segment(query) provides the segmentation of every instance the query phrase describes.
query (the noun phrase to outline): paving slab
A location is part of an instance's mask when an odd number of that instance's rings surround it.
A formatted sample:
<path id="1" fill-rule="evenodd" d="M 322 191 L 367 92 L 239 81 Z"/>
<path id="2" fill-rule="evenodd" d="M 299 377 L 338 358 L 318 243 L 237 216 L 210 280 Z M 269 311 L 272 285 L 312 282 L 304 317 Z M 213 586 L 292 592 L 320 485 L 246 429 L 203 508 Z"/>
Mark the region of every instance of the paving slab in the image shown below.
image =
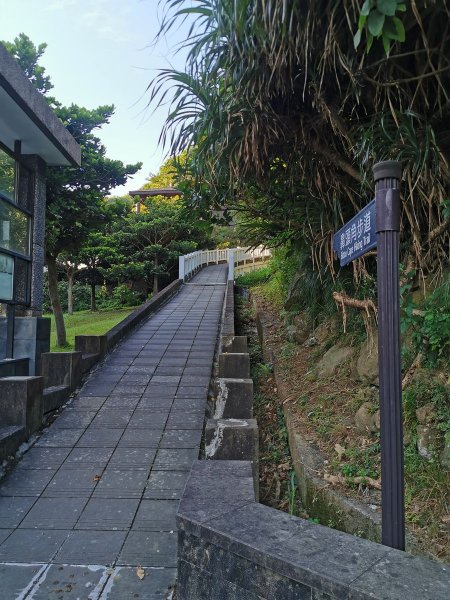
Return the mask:
<path id="1" fill-rule="evenodd" d="M 143 499 L 141 502 L 133 523 L 132 529 L 139 531 L 176 531 L 176 514 L 179 503 L 178 500 L 166 500 L 165 502 L 155 499 Z"/>
<path id="2" fill-rule="evenodd" d="M 0 546 L 0 561 L 9 563 L 14 562 L 28 563 L 49 562 L 55 555 L 70 533 L 70 531 L 64 530 L 54 530 L 16 529 Z"/>
<path id="3" fill-rule="evenodd" d="M 178 429 L 164 431 L 160 445 L 160 448 L 177 448 L 181 449 L 188 448 L 193 448 L 198 449 L 200 445 L 202 433 L 202 429 L 192 429 L 188 430 Z"/>
<path id="4" fill-rule="evenodd" d="M 159 449 L 154 462 L 154 466 L 155 470 L 184 470 L 189 471 L 194 460 L 198 459 L 199 450 L 197 448 L 191 449 L 192 448 L 186 449 Z"/>
<path id="5" fill-rule="evenodd" d="M 76 446 L 67 457 L 64 463 L 64 468 L 66 469 L 73 468 L 80 469 L 80 468 L 88 470 L 93 469 L 97 472 L 98 470 L 106 467 L 113 453 L 114 449 L 110 447 L 93 448 L 81 446 Z"/>
<path id="6" fill-rule="evenodd" d="M 110 467 L 116 467 L 120 469 L 140 469 L 148 470 L 152 466 L 156 453 L 156 448 L 129 447 L 123 446 L 118 446 L 114 451 L 109 464 Z"/>
<path id="7" fill-rule="evenodd" d="M 69 429 L 53 428 L 47 429 L 36 442 L 35 447 L 67 447 L 74 446 L 86 429 L 79 428 L 73 429 Z"/>
<path id="8" fill-rule="evenodd" d="M 110 465 L 105 471 L 98 482 L 98 485 L 93 494 L 93 497 L 112 498 L 140 498 L 147 481 L 150 468 L 143 470 L 131 470 L 127 468 L 118 469 Z"/>
<path id="9" fill-rule="evenodd" d="M 37 564 L 32 565 L 18 564 L 0 564 L 0 577 L 2 594 L 5 599 L 15 599 L 23 596 L 25 590 L 31 590 L 34 582 L 38 580 L 39 576 L 48 568 L 47 565 Z"/>
<path id="10" fill-rule="evenodd" d="M 11 529 L 0 529 L 0 544 L 8 538 L 10 534 L 15 530 Z"/>
<path id="11" fill-rule="evenodd" d="M 175 529 L 172 533 L 168 532 L 157 532 L 131 531 L 128 535 L 117 561 L 118 565 L 134 565 L 138 564 L 144 567 L 176 567 L 177 547 L 177 533 Z"/>
<path id="12" fill-rule="evenodd" d="M 176 579 L 176 569 L 172 568 L 148 568 L 143 569 L 143 578 L 142 580 L 136 576 L 136 569 L 132 567 L 116 567 L 113 571 L 108 580 L 103 592 L 98 600 L 123 600 L 127 598 L 136 598 L 140 600 L 159 600 L 169 598 Z"/>
<path id="13" fill-rule="evenodd" d="M 111 530 L 113 531 L 130 529 L 139 504 L 139 499 L 95 498 L 91 498 L 86 505 L 75 527 L 77 529 Z"/>
<path id="14" fill-rule="evenodd" d="M 52 561 L 53 563 L 83 565 L 83 564 L 110 565 L 114 564 L 123 545 L 127 532 L 121 531 L 76 530 L 78 531 L 72 531 Z"/>
<path id="15" fill-rule="evenodd" d="M 153 470 L 150 475 L 149 481 L 144 493 L 144 498 L 149 499 L 159 499 L 163 500 L 174 499 L 180 499 L 186 484 L 189 475 L 189 471 L 159 471 Z"/>
<path id="16" fill-rule="evenodd" d="M 65 600 L 80 600 L 85 598 L 89 600 L 97 598 L 109 576 L 109 568 L 102 566 L 50 565 L 43 573 L 33 591 L 32 600 L 48 600 L 52 599 Z"/>
<path id="17" fill-rule="evenodd" d="M 0 529 L 15 528 L 20 524 L 36 501 L 36 498 L 32 497 L 0 497 Z"/>
<path id="18" fill-rule="evenodd" d="M 72 447 L 33 447 L 24 455 L 20 463 L 20 469 L 52 469 L 54 470 L 60 467 L 72 450 Z"/>
<path id="19" fill-rule="evenodd" d="M 144 448 L 157 448 L 159 444 L 163 431 L 163 429 L 130 429 L 125 429 L 117 447 Z"/>
<path id="20" fill-rule="evenodd" d="M 42 494 L 43 497 L 74 498 L 83 497 L 87 498 L 91 496 L 103 472 L 103 468 L 85 468 L 65 467 L 60 468 L 46 487 Z"/>
<path id="21" fill-rule="evenodd" d="M 115 448 L 119 442 L 124 432 L 123 428 L 106 428 L 90 427 L 83 433 L 76 447 L 103 448 L 108 447 Z"/>
<path id="22" fill-rule="evenodd" d="M 75 525 L 80 516 L 87 501 L 87 498 L 64 498 L 63 502 L 60 498 L 53 498 L 41 497 L 36 501 L 31 509 L 26 516 L 21 522 L 19 527 L 27 529 L 38 529 L 43 530 L 50 529 L 69 530 Z"/>
<path id="23" fill-rule="evenodd" d="M 0 488 L 0 496 L 21 496 L 36 497 L 40 496 L 45 489 L 55 473 L 55 469 L 31 470 L 17 468 L 2 481 Z"/>

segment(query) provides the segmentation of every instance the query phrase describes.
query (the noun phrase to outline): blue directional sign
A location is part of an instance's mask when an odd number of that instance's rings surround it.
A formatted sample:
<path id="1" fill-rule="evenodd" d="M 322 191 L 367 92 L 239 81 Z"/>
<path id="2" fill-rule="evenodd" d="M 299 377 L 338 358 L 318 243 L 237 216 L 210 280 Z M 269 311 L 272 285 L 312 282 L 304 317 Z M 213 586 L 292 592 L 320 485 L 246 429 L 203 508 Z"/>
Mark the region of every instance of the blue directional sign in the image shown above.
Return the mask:
<path id="1" fill-rule="evenodd" d="M 355 216 L 342 227 L 333 237 L 333 249 L 338 254 L 340 261 L 340 265 L 343 266 L 358 258 L 377 245 L 376 224 L 375 199 L 368 204 Z"/>

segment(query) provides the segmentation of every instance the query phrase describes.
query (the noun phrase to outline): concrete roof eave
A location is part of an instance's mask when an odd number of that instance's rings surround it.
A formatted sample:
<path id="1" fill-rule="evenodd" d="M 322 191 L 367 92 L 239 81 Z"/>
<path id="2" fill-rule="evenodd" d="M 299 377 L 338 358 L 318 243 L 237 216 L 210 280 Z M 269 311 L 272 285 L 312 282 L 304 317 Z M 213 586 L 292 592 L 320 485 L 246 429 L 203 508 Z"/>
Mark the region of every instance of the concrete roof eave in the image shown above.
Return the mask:
<path id="1" fill-rule="evenodd" d="M 21 141 L 21 154 L 38 154 L 49 166 L 79 166 L 81 162 L 81 148 L 63 124 L 56 116 L 43 97 L 34 87 L 23 72 L 19 65 L 2 44 L 0 44 L 0 142 L 13 152 L 15 140 Z"/>

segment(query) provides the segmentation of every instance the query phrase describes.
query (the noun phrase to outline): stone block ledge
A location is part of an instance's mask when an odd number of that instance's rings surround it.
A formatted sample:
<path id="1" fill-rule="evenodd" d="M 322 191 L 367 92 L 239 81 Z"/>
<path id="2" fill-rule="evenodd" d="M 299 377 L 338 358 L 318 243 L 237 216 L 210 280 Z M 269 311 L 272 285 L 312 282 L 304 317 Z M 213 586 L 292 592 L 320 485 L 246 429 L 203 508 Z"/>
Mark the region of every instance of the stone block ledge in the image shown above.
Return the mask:
<path id="1" fill-rule="evenodd" d="M 109 351 L 126 335 L 146 318 L 158 309 L 161 305 L 178 292 L 183 282 L 181 279 L 177 279 L 167 286 L 162 290 L 154 295 L 151 299 L 135 309 L 132 313 L 106 333 L 107 343 L 107 351 Z"/>
<path id="2" fill-rule="evenodd" d="M 97 359 L 87 367 L 83 368 L 83 372 L 90 369 L 95 363 L 106 355 L 116 345 L 138 325 L 155 311 L 178 291 L 183 283 L 181 279 L 177 279 L 151 298 L 151 299 L 138 307 L 124 319 L 105 334 L 96 336 L 90 335 L 81 335 L 75 337 L 75 350 L 83 353 L 83 360 L 86 354 L 91 356 L 97 355 Z"/>
<path id="3" fill-rule="evenodd" d="M 285 600 L 447 600 L 450 595 L 450 565 L 416 556 L 298 518 L 255 502 L 252 492 L 251 463 L 247 461 L 197 461 L 193 466 L 181 501 L 177 517 L 178 533 L 178 600 L 256 599 Z"/>
<path id="4" fill-rule="evenodd" d="M 234 319 L 235 315 L 234 306 L 234 281 L 228 281 L 224 304 L 224 311 L 222 323 L 222 328 L 221 335 L 223 339 L 225 339 L 234 336 L 235 332 L 235 328 Z"/>
<path id="5" fill-rule="evenodd" d="M 37 376 L 17 376 L 15 377 L 7 377 L 0 379 L 0 423 L 3 425 L 23 426 L 28 437 L 40 428 L 43 420 L 43 377 Z"/>

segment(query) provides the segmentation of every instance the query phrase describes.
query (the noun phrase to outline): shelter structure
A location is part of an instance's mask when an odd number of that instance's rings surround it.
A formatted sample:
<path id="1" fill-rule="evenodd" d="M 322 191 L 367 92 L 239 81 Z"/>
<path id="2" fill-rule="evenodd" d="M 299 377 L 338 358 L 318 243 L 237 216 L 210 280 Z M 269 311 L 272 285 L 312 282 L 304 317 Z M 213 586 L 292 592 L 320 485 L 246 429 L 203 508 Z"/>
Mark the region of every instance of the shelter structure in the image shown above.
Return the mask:
<path id="1" fill-rule="evenodd" d="M 41 353 L 49 350 L 50 336 L 50 320 L 42 317 L 46 191 L 46 166 L 79 166 L 81 162 L 81 149 L 77 143 L 51 109 L 43 96 L 35 89 L 18 64 L 0 43 L 0 303 L 2 308 L 0 316 L 0 377 L 19 375 L 33 375 L 39 372 L 39 357 Z"/>

